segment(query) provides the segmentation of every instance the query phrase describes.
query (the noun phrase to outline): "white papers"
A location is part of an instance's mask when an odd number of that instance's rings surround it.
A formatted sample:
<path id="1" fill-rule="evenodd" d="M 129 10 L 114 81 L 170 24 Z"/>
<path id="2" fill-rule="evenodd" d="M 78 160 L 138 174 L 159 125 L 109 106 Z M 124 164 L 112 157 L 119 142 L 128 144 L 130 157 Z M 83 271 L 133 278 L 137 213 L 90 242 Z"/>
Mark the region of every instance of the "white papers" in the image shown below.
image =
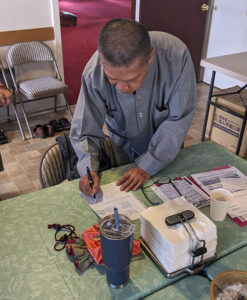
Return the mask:
<path id="1" fill-rule="evenodd" d="M 228 168 L 204 172 L 191 175 L 194 180 L 195 180 L 209 195 L 211 190 L 218 188 L 222 188 L 221 178 L 242 178 L 247 177 L 236 168 L 232 166 Z"/>
<path id="2" fill-rule="evenodd" d="M 82 193 L 81 195 L 88 203 L 93 210 L 101 217 L 108 215 L 113 214 L 114 207 L 118 207 L 118 212 L 127 216 L 133 220 L 140 218 L 140 212 L 146 209 L 146 207 L 130 192 L 120 191 L 120 187 L 115 185 L 115 182 L 101 186 L 101 190 L 96 196 L 96 203 L 92 196 L 88 196 Z"/>
<path id="3" fill-rule="evenodd" d="M 159 197 L 164 203 L 169 200 L 176 198 L 180 196 L 176 190 L 171 183 L 165 183 L 167 184 L 155 185 L 155 184 L 151 187 L 152 189 Z"/>
<path id="4" fill-rule="evenodd" d="M 247 190 L 243 190 L 241 191 L 240 191 L 233 193 L 233 199 L 230 203 L 229 209 L 228 212 L 232 218 L 237 217 L 242 221 L 246 221 L 247 219 Z"/>
<path id="5" fill-rule="evenodd" d="M 183 195 L 186 199 L 188 201 L 196 207 L 199 208 L 208 205 L 210 201 L 208 196 L 195 185 L 186 178 L 182 176 L 182 178 L 177 180 L 173 180 L 173 183 L 179 191 L 181 195 Z M 168 201 L 169 200 L 176 198 L 180 196 L 174 187 L 171 183 L 159 185 L 154 185 L 153 184 L 152 189 L 160 198 L 164 203 Z"/>
<path id="6" fill-rule="evenodd" d="M 235 192 L 241 190 L 247 189 L 247 178 L 220 178 L 221 183 L 223 187 L 224 188 L 230 191 Z"/>

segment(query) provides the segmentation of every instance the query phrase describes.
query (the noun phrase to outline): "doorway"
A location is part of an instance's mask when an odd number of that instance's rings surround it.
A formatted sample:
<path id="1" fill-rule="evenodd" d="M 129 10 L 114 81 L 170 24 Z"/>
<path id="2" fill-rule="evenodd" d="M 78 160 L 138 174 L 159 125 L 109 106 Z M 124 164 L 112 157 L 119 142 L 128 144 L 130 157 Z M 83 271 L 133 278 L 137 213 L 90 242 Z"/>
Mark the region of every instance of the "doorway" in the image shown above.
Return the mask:
<path id="1" fill-rule="evenodd" d="M 78 97 L 81 84 L 81 75 L 86 64 L 97 48 L 97 37 L 100 30 L 104 23 L 113 18 L 131 18 L 132 14 L 132 0 L 65 0 L 60 0 L 59 5 L 60 11 L 64 11 L 69 12 L 77 17 L 77 25 L 69 27 L 61 27 L 62 44 L 65 80 L 65 82 L 69 87 L 68 93 L 67 93 L 70 104 L 76 104 Z"/>

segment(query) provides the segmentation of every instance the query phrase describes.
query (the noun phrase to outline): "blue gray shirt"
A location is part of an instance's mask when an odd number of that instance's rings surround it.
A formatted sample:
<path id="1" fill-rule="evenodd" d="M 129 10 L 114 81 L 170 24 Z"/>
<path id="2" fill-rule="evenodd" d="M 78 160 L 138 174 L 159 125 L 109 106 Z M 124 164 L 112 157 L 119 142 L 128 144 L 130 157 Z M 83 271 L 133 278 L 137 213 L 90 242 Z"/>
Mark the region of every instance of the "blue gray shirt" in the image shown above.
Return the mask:
<path id="1" fill-rule="evenodd" d="M 175 158 L 179 151 L 191 123 L 196 104 L 196 84 L 193 64 L 188 49 L 179 39 L 169 34 L 161 32 L 150 32 L 151 43 L 155 49 L 153 61 L 150 65 L 140 88 L 133 94 L 125 94 L 109 83 L 100 61 L 98 51 L 92 56 L 84 70 L 82 77 L 82 84 L 72 123 L 70 134 L 71 142 L 78 157 L 77 170 L 82 177 L 85 173 L 87 165 L 93 171 L 98 171 L 100 155 L 100 146 L 105 137 L 102 129 L 105 121 L 117 160 L 120 165 L 132 162 L 152 176 L 167 166 Z"/>

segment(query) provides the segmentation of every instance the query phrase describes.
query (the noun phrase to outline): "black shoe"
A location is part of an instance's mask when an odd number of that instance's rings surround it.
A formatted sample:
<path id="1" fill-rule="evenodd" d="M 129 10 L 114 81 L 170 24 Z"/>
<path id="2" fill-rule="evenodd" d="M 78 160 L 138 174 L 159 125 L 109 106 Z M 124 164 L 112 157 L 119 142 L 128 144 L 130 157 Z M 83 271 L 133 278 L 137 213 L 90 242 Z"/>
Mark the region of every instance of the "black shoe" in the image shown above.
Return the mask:
<path id="1" fill-rule="evenodd" d="M 70 130 L 71 126 L 71 124 L 68 120 L 68 119 L 64 117 L 65 118 L 60 118 L 58 121 L 58 122 L 61 126 L 62 128 L 63 126 L 63 130 Z"/>
<path id="2" fill-rule="evenodd" d="M 54 131 L 56 132 L 60 132 L 63 131 L 63 127 L 60 125 L 58 121 L 54 119 L 55 120 L 51 120 L 48 124 L 48 125 L 52 125 L 54 127 Z"/>
<path id="3" fill-rule="evenodd" d="M 4 144 L 8 142 L 8 138 L 7 138 L 2 130 L 0 130 L 0 144 Z"/>

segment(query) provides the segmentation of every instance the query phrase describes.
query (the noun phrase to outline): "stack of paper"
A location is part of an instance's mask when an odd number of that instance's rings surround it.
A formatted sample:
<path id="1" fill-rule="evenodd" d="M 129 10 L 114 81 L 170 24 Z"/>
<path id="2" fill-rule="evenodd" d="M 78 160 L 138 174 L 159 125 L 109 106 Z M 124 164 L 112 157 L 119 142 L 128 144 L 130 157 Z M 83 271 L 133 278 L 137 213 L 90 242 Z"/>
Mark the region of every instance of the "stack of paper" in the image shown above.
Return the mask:
<path id="1" fill-rule="evenodd" d="M 194 246 L 192 241 L 182 224 L 175 225 L 171 227 L 168 227 L 165 222 L 165 218 L 185 210 L 192 210 L 196 216 L 193 219 L 189 221 L 195 232 L 199 240 L 205 240 L 206 242 L 207 253 L 204 255 L 203 259 L 209 258 L 215 255 L 217 242 L 217 233 L 215 224 L 183 197 L 179 197 L 161 205 L 149 208 L 142 212 L 140 217 L 141 221 L 141 235 L 151 250 L 165 269 L 169 273 L 188 267 L 192 264 L 192 257 L 190 252 L 193 250 Z M 194 242 L 196 242 L 196 240 L 193 233 L 187 225 L 187 227 L 193 238 Z M 195 263 L 199 261 L 200 257 L 195 260 Z"/>

